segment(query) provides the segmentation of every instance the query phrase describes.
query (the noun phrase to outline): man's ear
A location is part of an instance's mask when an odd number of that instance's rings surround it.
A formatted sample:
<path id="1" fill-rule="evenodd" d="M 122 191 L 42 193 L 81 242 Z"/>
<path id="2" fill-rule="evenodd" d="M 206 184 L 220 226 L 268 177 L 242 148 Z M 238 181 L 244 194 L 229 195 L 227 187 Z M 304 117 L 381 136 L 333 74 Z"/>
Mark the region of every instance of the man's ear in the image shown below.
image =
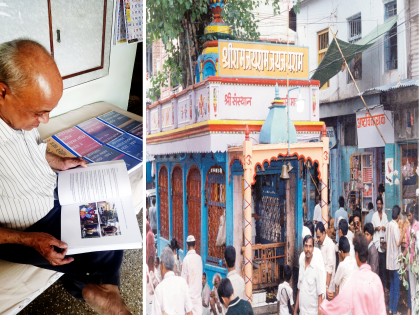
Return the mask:
<path id="1" fill-rule="evenodd" d="M 6 84 L 2 82 L 0 82 L 0 102 L 4 102 L 4 101 L 6 97 L 6 95 L 10 93 L 10 90 Z"/>
<path id="2" fill-rule="evenodd" d="M 222 300 L 224 305 L 227 307 L 229 306 L 229 299 L 225 297 L 221 297 Z"/>

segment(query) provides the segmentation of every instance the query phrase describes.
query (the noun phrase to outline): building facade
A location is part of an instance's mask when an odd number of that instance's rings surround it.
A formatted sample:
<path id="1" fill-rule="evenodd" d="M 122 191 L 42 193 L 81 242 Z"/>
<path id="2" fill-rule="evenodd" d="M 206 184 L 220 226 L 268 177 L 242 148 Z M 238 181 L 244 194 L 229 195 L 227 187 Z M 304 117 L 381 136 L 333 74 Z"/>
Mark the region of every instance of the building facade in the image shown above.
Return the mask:
<path id="1" fill-rule="evenodd" d="M 330 162 L 330 199 L 332 216 L 338 208 L 338 197 L 342 195 L 346 198 L 346 207 L 353 210 L 359 207 L 366 213 L 368 202 L 375 203 L 380 183 L 385 187 L 385 205 L 386 213 L 390 218 L 392 206 L 396 204 L 402 207 L 403 211 L 408 203 L 417 203 L 416 190 L 418 186 L 418 176 L 416 172 L 418 163 L 418 1 L 404 0 L 381 1 L 377 0 L 365 1 L 318 1 L 306 0 L 301 3 L 300 11 L 297 15 L 297 44 L 309 46 L 309 71 L 313 74 L 318 67 L 334 40 L 333 31 L 340 40 L 353 44 L 377 31 L 369 43 L 369 47 L 353 58 L 349 64 L 350 71 L 358 86 L 358 91 L 345 65 L 320 88 L 320 119 L 326 122 L 330 132 L 336 139 L 331 149 Z M 377 130 L 359 95 L 359 91 L 373 114 L 384 139 Z M 392 20 L 392 27 L 380 33 L 382 25 Z M 377 138 L 378 141 L 366 144 L 365 139 Z M 338 52 L 334 58 L 342 59 Z"/>

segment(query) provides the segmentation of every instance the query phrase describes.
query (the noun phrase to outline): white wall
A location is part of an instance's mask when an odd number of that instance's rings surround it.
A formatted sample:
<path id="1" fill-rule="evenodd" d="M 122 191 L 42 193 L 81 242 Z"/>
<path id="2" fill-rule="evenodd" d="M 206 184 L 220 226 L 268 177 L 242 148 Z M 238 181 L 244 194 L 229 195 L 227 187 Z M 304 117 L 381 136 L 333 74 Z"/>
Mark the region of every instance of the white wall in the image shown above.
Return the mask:
<path id="1" fill-rule="evenodd" d="M 128 102 L 137 44 L 124 44 L 116 45 L 111 44 L 109 75 L 80 85 L 65 89 L 62 97 L 57 107 L 52 111 L 50 116 L 53 117 L 78 108 L 85 105 L 101 101 L 107 102 L 126 110 L 128 106 Z M 116 17 L 114 12 L 113 17 Z"/>
<path id="2" fill-rule="evenodd" d="M 362 37 L 366 35 L 373 29 L 384 22 L 384 3 L 389 1 L 375 0 L 354 0 L 350 1 L 334 0 L 307 0 L 302 4 L 300 12 L 297 16 L 297 45 L 309 47 L 309 69 L 311 77 L 318 64 L 317 32 L 324 30 L 330 24 L 334 32 L 338 31 L 337 38 L 348 42 L 348 29 L 347 18 L 361 12 L 362 26 Z M 406 44 L 405 23 L 397 28 L 398 38 L 398 69 L 384 72 L 384 50 L 383 37 L 376 42 L 372 47 L 362 54 L 362 79 L 357 81 L 358 86 L 361 91 L 377 86 L 383 85 L 407 78 L 407 63 Z M 330 102 L 357 96 L 357 91 L 352 82 L 347 83 L 347 70 L 340 72 L 330 80 L 330 88 L 320 90 L 320 102 Z M 397 24 L 402 24 L 405 20 L 404 0 L 397 0 L 397 11 L 400 15 Z M 329 36 L 330 43 L 334 38 L 330 31 Z"/>
<path id="3" fill-rule="evenodd" d="M 257 29 L 260 33 L 260 38 L 264 39 L 277 40 L 287 43 L 287 21 L 288 15 L 287 6 L 287 2 L 283 1 L 279 3 L 281 15 L 273 16 L 273 0 L 269 0 L 267 5 L 265 0 L 259 0 L 259 7 L 252 11 L 256 19 L 261 20 L 257 25 Z M 289 29 L 289 41 L 294 43 L 295 39 L 295 32 Z M 289 9 L 293 8 L 292 7 L 292 1 L 290 1 Z"/>

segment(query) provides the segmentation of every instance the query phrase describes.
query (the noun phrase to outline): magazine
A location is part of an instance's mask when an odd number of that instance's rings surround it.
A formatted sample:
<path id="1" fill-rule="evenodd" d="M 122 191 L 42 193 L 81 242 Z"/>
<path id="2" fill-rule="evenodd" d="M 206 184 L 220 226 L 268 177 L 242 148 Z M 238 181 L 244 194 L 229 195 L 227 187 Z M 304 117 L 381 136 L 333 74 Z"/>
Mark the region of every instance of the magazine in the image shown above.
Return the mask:
<path id="1" fill-rule="evenodd" d="M 121 161 L 108 162 L 89 164 L 87 168 L 80 167 L 73 169 L 59 172 L 58 181 L 58 195 L 62 207 L 61 222 L 61 240 L 68 244 L 68 255 L 97 251 L 127 249 L 142 248 L 142 240 L 131 198 L 131 187 L 125 163 Z"/>
<path id="2" fill-rule="evenodd" d="M 47 144 L 47 151 L 51 152 L 63 157 L 72 157 L 81 156 L 90 163 L 117 160 L 124 160 L 126 164 L 129 174 L 140 167 L 143 159 L 143 140 L 139 137 L 135 136 L 109 124 L 97 118 L 92 118 L 78 125 L 56 134 L 46 140 Z M 140 128 L 142 131 L 142 124 L 139 122 L 118 113 L 119 116 L 113 115 L 105 117 L 109 120 L 114 122 L 118 119 L 118 125 L 124 129 L 139 134 L 136 130 Z"/>
<path id="3" fill-rule="evenodd" d="M 118 129 L 136 136 L 143 139 L 143 125 L 141 122 L 137 121 L 115 111 L 111 111 L 98 117 L 98 119 Z"/>

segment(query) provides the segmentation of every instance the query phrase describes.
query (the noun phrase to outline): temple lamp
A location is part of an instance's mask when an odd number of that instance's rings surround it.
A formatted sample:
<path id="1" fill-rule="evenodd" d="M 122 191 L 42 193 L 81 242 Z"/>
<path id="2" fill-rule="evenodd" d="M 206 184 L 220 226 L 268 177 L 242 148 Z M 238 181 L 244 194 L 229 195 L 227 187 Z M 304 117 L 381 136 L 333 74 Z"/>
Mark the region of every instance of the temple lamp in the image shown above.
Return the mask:
<path id="1" fill-rule="evenodd" d="M 303 113 L 305 105 L 305 99 L 304 99 L 302 94 L 300 90 L 300 86 L 296 86 L 288 90 L 288 101 L 289 99 L 289 95 L 290 91 L 297 89 L 299 89 L 298 97 L 297 98 L 295 102 L 296 106 L 296 109 L 298 113 Z M 288 103 L 287 105 L 289 105 Z"/>
<path id="2" fill-rule="evenodd" d="M 296 108 L 298 113 L 303 113 L 305 104 L 305 100 L 302 95 L 300 91 L 300 88 L 299 91 L 297 99 L 295 103 L 296 103 Z"/>

